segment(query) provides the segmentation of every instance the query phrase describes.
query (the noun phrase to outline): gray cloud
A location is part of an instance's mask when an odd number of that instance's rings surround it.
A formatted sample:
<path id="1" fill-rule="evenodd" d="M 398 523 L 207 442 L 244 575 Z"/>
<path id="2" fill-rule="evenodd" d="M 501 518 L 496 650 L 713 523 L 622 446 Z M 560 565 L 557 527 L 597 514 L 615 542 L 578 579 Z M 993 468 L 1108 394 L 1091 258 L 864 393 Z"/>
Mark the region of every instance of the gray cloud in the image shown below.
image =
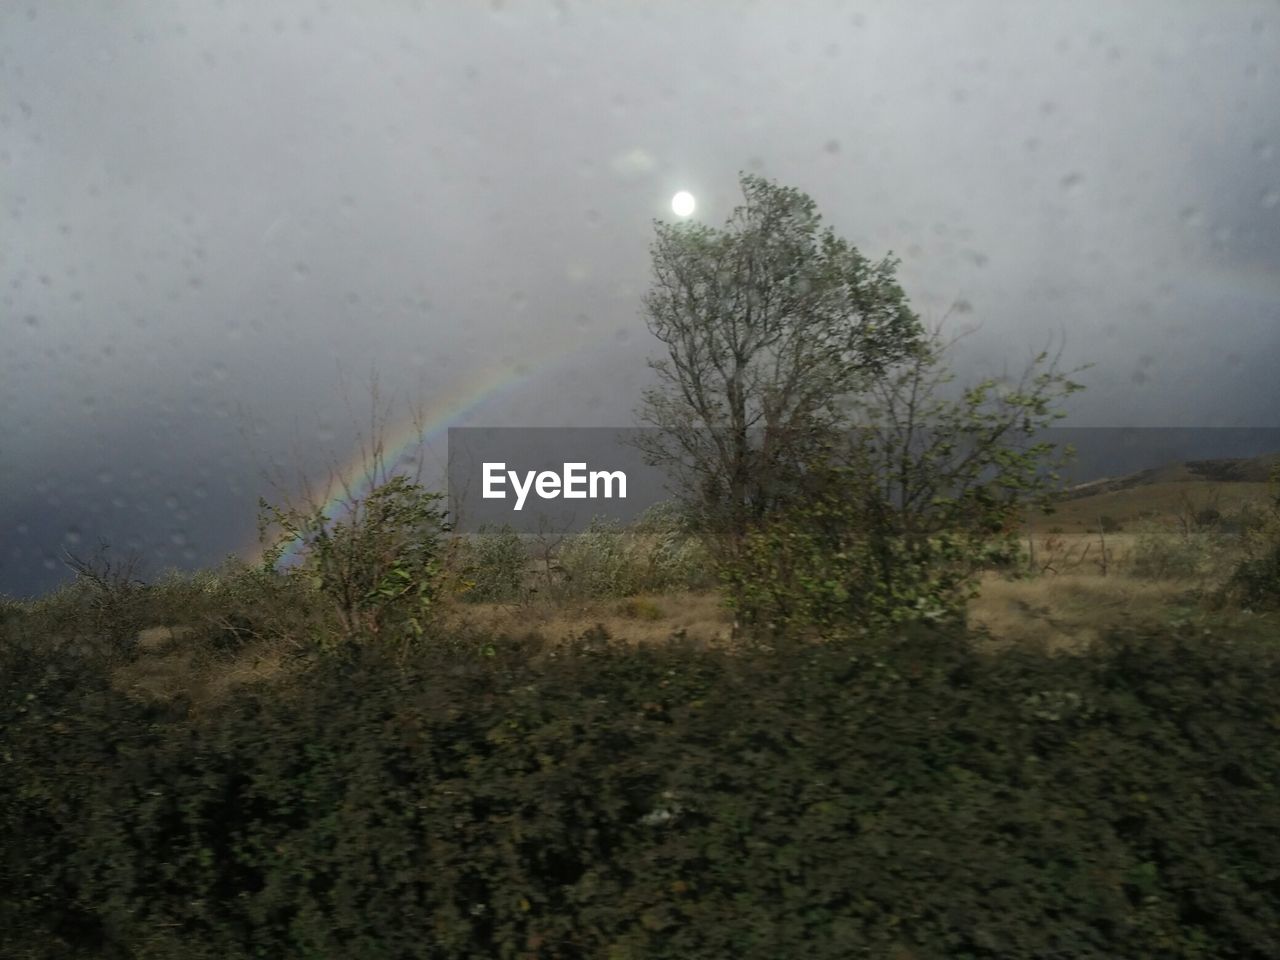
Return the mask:
<path id="1" fill-rule="evenodd" d="M 353 437 L 333 372 L 339 360 L 356 378 L 373 365 L 395 391 L 425 381 L 429 401 L 455 400 L 476 383 L 513 383 L 470 411 L 482 423 L 626 425 L 652 348 L 639 315 L 651 225 L 678 188 L 698 196 L 700 217 L 717 223 L 735 203 L 737 171 L 751 168 L 808 191 L 834 226 L 873 256 L 893 249 L 917 307 L 936 318 L 961 298 L 982 327 L 957 348 L 962 373 L 977 375 L 1018 361 L 1060 331 L 1071 359 L 1098 362 L 1074 411 L 1084 425 L 1276 425 L 1280 344 L 1280 116 L 1280 18 L 1273 3 L 705 3 L 442 3 L 8 4 L 0 14 L 0 157 L 5 243 L 0 248 L 0 590 L 29 592 L 54 582 L 59 545 L 100 535 L 147 551 L 157 565 L 206 563 L 251 541 L 260 474 L 239 433 L 243 409 L 262 427 L 256 447 L 284 460 L 295 436 L 307 466 L 345 455 Z"/>

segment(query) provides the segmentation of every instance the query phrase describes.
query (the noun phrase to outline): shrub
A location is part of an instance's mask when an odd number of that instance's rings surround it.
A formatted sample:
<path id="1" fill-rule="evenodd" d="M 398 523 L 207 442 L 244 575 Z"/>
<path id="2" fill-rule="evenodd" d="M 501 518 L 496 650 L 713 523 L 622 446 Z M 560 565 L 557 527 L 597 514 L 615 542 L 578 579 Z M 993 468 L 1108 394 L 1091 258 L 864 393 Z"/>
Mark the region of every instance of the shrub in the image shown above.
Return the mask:
<path id="1" fill-rule="evenodd" d="M 983 491 L 973 491 L 972 504 L 940 504 L 939 513 L 956 521 L 949 527 L 908 514 L 894 506 L 874 477 L 853 468 L 820 466 L 810 495 L 774 513 L 745 537 L 737 554 L 722 568 L 730 599 L 746 623 L 772 634 L 815 628 L 827 634 L 846 629 L 865 631 L 908 622 L 962 621 L 967 600 L 975 593 L 977 571 L 993 565 L 1008 565 L 1017 555 L 1018 546 L 1010 531 L 1000 529 L 1006 507 L 985 503 Z"/>
<path id="2" fill-rule="evenodd" d="M 1226 600 L 1254 610 L 1269 610 L 1280 609 L 1280 466 L 1273 470 L 1271 498 L 1266 510 L 1261 512 L 1244 535 L 1245 556 L 1235 568 L 1223 591 Z"/>
<path id="3" fill-rule="evenodd" d="M 1272 645 L 1180 634 L 1116 635 L 1092 657 L 1052 657 L 1022 652 L 979 656 L 955 634 L 914 631 L 862 643 L 793 649 L 790 654 L 699 652 L 680 644 L 626 650 L 599 632 L 545 657 L 529 642 L 493 640 L 487 658 L 432 645 L 396 661 L 381 647 L 349 648 L 347 656 L 327 659 L 285 698 L 273 690 L 241 689 L 216 713 L 192 720 L 132 702 L 74 659 L 0 648 L 0 922 L 7 956 L 38 958 L 480 957 L 841 958 L 852 956 L 1269 958 L 1280 954 L 1280 744 L 1273 716 L 1280 652 Z"/>
<path id="4" fill-rule="evenodd" d="M 466 585 L 465 594 L 467 599 L 476 602 L 510 603 L 526 600 L 529 592 L 526 581 L 529 564 L 529 551 L 523 539 L 508 524 L 496 529 L 482 529 L 478 533 L 459 542 L 460 565 Z"/>
<path id="5" fill-rule="evenodd" d="M 297 573 L 309 579 L 315 590 L 330 604 L 339 621 L 343 638 L 372 637 L 408 642 L 422 637 L 441 597 L 444 570 L 441 541 L 450 528 L 444 511 L 436 505 L 444 498 L 400 474 L 384 480 L 363 497 L 349 496 L 345 505 L 346 519 L 334 520 L 317 507 L 305 509 L 282 509 L 261 501 L 264 528 L 273 521 L 282 532 L 274 550 L 268 552 L 268 566 L 278 555 L 283 544 L 301 540 L 303 559 Z"/>
<path id="6" fill-rule="evenodd" d="M 680 524 L 675 515 L 664 510 L 651 513 L 632 528 L 626 528 L 615 521 L 594 520 L 586 531 L 566 538 L 555 553 L 562 579 L 561 590 L 568 595 L 587 598 L 625 597 L 640 593 L 701 589 L 713 584 L 705 549 L 696 537 Z"/>

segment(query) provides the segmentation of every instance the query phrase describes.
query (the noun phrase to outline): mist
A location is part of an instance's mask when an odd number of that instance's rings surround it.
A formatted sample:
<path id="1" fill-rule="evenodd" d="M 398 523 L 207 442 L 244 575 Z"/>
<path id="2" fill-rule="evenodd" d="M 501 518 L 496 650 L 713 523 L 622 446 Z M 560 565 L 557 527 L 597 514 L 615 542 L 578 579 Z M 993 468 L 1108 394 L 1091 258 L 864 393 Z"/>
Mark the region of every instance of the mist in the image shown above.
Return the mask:
<path id="1" fill-rule="evenodd" d="M 922 318 L 974 329 L 954 350 L 962 380 L 1018 366 L 1047 343 L 1062 344 L 1065 364 L 1092 363 L 1066 423 L 1075 427 L 1280 427 L 1280 17 L 1273 3 L 1002 4 L 998 3 L 438 3 L 7 4 L 0 13 L 0 282 L 0 594 L 33 595 L 68 577 L 58 554 L 106 542 L 140 552 L 152 568 L 201 566 L 250 549 L 268 473 L 290 476 L 350 461 L 366 414 L 370 371 L 396 404 L 422 399 L 437 461 L 449 426 L 630 426 L 656 347 L 641 317 L 653 218 L 672 219 L 671 196 L 684 189 L 698 198 L 694 219 L 719 225 L 737 203 L 739 172 L 758 173 L 811 194 L 827 222 L 870 257 L 900 256 L 902 283 Z"/>

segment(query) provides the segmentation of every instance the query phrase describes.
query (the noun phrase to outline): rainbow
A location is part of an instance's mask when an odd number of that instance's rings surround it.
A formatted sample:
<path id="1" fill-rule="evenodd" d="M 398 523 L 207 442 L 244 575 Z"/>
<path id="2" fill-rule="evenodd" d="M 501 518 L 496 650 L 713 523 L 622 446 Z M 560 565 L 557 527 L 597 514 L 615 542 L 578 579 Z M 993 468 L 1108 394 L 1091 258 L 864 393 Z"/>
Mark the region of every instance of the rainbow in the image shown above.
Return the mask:
<path id="1" fill-rule="evenodd" d="M 479 410 L 519 387 L 573 360 L 581 361 L 590 348 L 554 353 L 548 358 L 538 358 L 512 363 L 497 363 L 469 376 L 464 384 L 448 389 L 431 403 L 421 421 L 410 418 L 387 426 L 383 436 L 382 461 L 388 473 L 395 473 L 406 461 L 415 460 L 418 450 L 444 438 L 449 428 L 463 425 Z M 368 494 L 371 486 L 366 449 L 357 452 L 334 473 L 324 492 L 322 512 L 333 520 L 341 516 L 349 494 L 358 497 Z M 303 546 L 302 540 L 295 540 L 286 546 L 278 566 L 285 567 L 297 562 Z M 250 564 L 261 563 L 265 552 L 262 544 L 254 542 L 241 553 Z"/>

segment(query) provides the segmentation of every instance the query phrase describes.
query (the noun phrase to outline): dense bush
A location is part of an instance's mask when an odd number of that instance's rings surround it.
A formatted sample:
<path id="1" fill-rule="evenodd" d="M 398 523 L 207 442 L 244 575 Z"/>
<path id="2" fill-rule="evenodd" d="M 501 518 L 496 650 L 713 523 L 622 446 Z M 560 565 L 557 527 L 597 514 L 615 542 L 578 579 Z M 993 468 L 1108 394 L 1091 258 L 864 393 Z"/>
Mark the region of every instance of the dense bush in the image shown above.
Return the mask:
<path id="1" fill-rule="evenodd" d="M 1227 583 L 1223 592 L 1226 599 L 1247 608 L 1257 610 L 1280 610 L 1280 466 L 1271 475 L 1271 496 L 1266 508 L 1258 512 L 1254 522 L 1243 534 L 1245 556 L 1236 567 Z"/>
<path id="2" fill-rule="evenodd" d="M 564 595 L 579 598 L 627 597 L 640 593 L 703 589 L 714 584 L 704 548 L 696 537 L 681 527 L 678 520 L 665 513 L 655 513 L 628 529 L 615 522 L 594 520 L 587 530 L 567 538 L 555 552 L 561 576 L 560 589 Z"/>
<path id="3" fill-rule="evenodd" d="M 736 554 L 723 564 L 722 573 L 731 601 L 745 622 L 768 632 L 792 632 L 804 629 L 874 631 L 900 623 L 961 621 L 981 569 L 1010 563 L 1019 550 L 1008 523 L 1009 501 L 997 500 L 980 487 L 951 502 L 936 497 L 936 513 L 954 522 L 944 527 L 926 513 L 913 515 L 886 495 L 883 484 L 858 469 L 822 467 L 808 495 L 780 509 L 747 533 Z"/>
<path id="4" fill-rule="evenodd" d="M 363 496 L 348 492 L 338 509 L 342 518 L 330 516 L 323 506 L 283 507 L 260 501 L 262 540 L 270 542 L 267 530 L 273 526 L 279 531 L 266 553 L 266 568 L 279 558 L 288 544 L 298 543 L 302 562 L 294 573 L 306 579 L 329 605 L 339 621 L 343 640 L 370 636 L 407 645 L 423 636 L 444 594 L 444 536 L 452 528 L 439 504 L 443 497 L 402 474 L 385 477 Z"/>
<path id="5" fill-rule="evenodd" d="M 1137 578 L 1152 580 L 1190 580 L 1216 577 L 1234 546 L 1229 536 L 1216 530 L 1181 530 L 1171 524 L 1148 523 L 1143 525 L 1135 540 L 1127 561 L 1130 573 Z"/>
<path id="6" fill-rule="evenodd" d="M 711 957 L 1272 957 L 1280 955 L 1279 650 L 1213 636 L 1117 636 L 1094 657 L 980 656 L 954 635 L 923 633 L 888 643 L 794 647 L 783 654 L 697 652 L 684 645 L 633 650 L 594 635 L 552 652 L 530 641 L 429 647 L 395 664 L 380 645 L 333 657 L 287 689 L 245 689 L 199 720 L 135 703 L 111 691 L 103 672 L 69 654 L 7 643 L 0 659 L 0 928 L 5 956 L 110 958 Z"/>
<path id="7" fill-rule="evenodd" d="M 522 537 L 509 526 L 493 529 L 483 529 L 473 536 L 456 540 L 457 560 L 465 586 L 465 597 L 474 602 L 512 603 L 527 599 L 528 593 L 527 575 L 530 562 L 529 550 Z"/>

